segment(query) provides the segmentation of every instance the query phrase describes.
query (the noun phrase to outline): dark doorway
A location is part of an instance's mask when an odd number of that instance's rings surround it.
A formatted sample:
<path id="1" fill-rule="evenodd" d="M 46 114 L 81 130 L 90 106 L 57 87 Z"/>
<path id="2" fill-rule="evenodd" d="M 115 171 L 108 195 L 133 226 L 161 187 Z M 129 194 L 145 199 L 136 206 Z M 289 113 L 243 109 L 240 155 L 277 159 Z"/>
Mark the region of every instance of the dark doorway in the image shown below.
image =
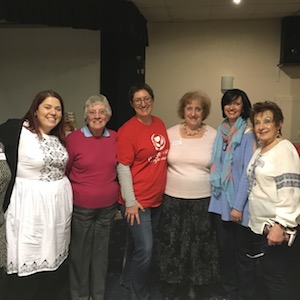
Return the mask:
<path id="1" fill-rule="evenodd" d="M 128 93 L 130 86 L 137 82 L 145 82 L 145 45 L 140 44 L 138 40 L 128 35 L 123 35 L 119 33 L 111 32 L 101 31 L 101 71 L 100 75 L 101 93 L 105 95 L 110 102 L 113 112 L 112 118 L 109 122 L 108 127 L 116 130 L 134 114 L 134 112 L 128 101 Z"/>

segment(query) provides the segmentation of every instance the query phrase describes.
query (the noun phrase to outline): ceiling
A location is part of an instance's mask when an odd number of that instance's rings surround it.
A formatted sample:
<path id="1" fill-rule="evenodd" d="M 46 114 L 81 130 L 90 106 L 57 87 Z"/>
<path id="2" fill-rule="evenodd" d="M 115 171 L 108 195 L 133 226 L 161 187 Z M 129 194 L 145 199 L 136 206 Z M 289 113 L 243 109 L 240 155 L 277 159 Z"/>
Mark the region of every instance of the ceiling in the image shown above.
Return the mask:
<path id="1" fill-rule="evenodd" d="M 232 3 L 232 0 L 131 0 L 143 15 L 148 22 L 180 22 L 191 21 L 224 20 L 257 19 L 268 19 L 281 18 L 287 16 L 300 16 L 300 0 L 243 0 L 239 6 Z"/>

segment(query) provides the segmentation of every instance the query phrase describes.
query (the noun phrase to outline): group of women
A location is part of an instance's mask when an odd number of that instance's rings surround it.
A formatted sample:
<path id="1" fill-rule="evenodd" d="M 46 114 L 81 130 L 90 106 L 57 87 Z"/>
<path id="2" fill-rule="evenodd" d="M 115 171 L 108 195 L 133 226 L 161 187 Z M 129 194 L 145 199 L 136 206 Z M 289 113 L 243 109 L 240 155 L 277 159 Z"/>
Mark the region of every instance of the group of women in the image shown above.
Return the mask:
<path id="1" fill-rule="evenodd" d="M 300 213 L 300 161 L 295 146 L 287 140 L 282 138 L 281 131 L 283 120 L 282 112 L 278 105 L 269 101 L 255 103 L 253 109 L 245 92 L 238 89 L 226 91 L 221 100 L 222 113 L 224 118 L 216 133 L 203 123 L 209 112 L 205 95 L 197 93 L 186 93 L 179 102 L 178 114 L 185 122 L 168 129 L 170 144 L 164 206 L 161 221 L 161 238 L 158 243 L 159 266 L 163 280 L 177 286 L 177 291 L 172 294 L 172 288 L 168 288 L 170 296 L 165 299 L 191 299 L 196 297 L 191 291 L 190 286 L 200 286 L 201 299 L 217 299 L 205 294 L 205 286 L 212 290 L 211 284 L 215 282 L 220 274 L 224 295 L 222 299 L 239 300 L 253 300 L 262 295 L 256 295 L 257 277 L 257 258 L 260 262 L 265 294 L 263 300 L 293 299 L 289 282 L 288 260 L 291 246 L 296 235 Z M 212 224 L 216 234 L 216 242 L 219 252 L 215 254 L 214 247 L 215 243 Z M 179 289 L 183 294 L 182 298 L 176 298 Z"/>
<path id="2" fill-rule="evenodd" d="M 217 130 L 204 123 L 210 112 L 210 98 L 202 91 L 184 93 L 178 104 L 178 116 L 184 121 L 167 130 L 162 120 L 152 115 L 155 94 L 149 85 L 142 83 L 130 87 L 129 102 L 136 114 L 116 132 L 106 127 L 112 113 L 107 97 L 97 94 L 88 98 L 84 107 L 85 125 L 66 136 L 64 129 L 64 106 L 60 95 L 50 90 L 38 93 L 22 120 L 9 120 L 0 126 L 0 203 L 3 208 L 0 212 L 0 280 L 6 300 L 25 299 L 60 299 L 55 288 L 61 271 L 69 254 L 70 292 L 72 300 L 104 300 L 110 233 L 118 204 L 124 218 L 128 223 L 132 244 L 132 251 L 128 253 L 121 280 L 122 286 L 130 290 L 132 300 L 150 300 L 149 280 L 154 243 L 157 238 L 156 256 L 161 280 L 168 283 L 164 299 L 193 299 L 196 292 L 210 300 L 212 285 L 221 279 L 225 300 L 252 300 L 255 296 L 257 258 L 261 262 L 267 300 L 289 299 L 289 288 L 287 262 L 290 249 L 296 234 L 300 213 L 300 168 L 299 157 L 294 145 L 280 136 L 284 116 L 276 103 L 266 101 L 254 104 L 253 109 L 246 93 L 238 89 L 229 90 L 223 95 L 221 104 L 224 120 Z"/>

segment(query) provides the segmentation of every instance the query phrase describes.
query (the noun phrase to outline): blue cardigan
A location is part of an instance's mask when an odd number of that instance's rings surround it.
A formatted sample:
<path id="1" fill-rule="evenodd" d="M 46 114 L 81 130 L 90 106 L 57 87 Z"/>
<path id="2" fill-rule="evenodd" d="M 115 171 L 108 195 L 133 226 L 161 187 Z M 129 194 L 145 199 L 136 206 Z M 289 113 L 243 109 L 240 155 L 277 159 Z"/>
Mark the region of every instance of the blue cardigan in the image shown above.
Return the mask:
<path id="1" fill-rule="evenodd" d="M 254 150 L 255 137 L 252 132 L 247 132 L 249 133 L 244 133 L 241 144 L 236 147 L 234 151 L 234 161 L 232 165 L 232 174 L 236 197 L 233 208 L 242 212 L 243 215 L 241 223 L 244 226 L 248 227 L 249 218 L 248 199 L 248 188 L 247 167 L 250 160 L 253 154 Z M 225 191 L 222 191 L 220 195 L 216 196 L 212 194 L 208 211 L 221 215 L 222 220 L 227 221 L 231 221 L 230 214 L 232 209 L 230 207 L 227 200 Z M 223 162 L 225 152 L 222 152 L 221 163 Z"/>

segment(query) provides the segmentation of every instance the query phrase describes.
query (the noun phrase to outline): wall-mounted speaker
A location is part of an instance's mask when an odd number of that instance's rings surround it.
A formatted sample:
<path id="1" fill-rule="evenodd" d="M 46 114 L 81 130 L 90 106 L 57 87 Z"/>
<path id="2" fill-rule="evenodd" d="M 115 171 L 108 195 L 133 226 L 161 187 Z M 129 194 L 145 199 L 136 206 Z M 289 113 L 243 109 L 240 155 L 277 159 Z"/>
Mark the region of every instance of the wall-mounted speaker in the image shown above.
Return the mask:
<path id="1" fill-rule="evenodd" d="M 287 17 L 284 17 L 281 22 L 281 45 L 280 60 L 280 64 L 284 65 L 285 64 L 300 64 L 300 16 L 291 16 Z"/>

